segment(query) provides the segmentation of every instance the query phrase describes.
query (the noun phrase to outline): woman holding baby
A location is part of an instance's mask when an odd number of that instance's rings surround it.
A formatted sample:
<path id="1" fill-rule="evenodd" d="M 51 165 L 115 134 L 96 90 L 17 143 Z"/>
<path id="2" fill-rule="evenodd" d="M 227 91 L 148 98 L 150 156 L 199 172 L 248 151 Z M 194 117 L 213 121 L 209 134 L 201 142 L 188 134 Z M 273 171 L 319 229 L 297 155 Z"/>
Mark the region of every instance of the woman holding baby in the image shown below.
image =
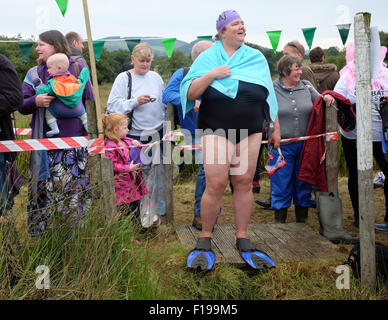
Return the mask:
<path id="1" fill-rule="evenodd" d="M 32 237 L 40 236 L 48 230 L 50 218 L 57 217 L 62 223 L 68 220 L 73 224 L 86 215 L 90 207 L 91 201 L 91 192 L 87 165 L 88 153 L 86 147 L 77 149 L 69 149 L 42 151 L 32 151 L 30 160 L 28 210 L 28 231 Z M 51 30 L 40 34 L 36 51 L 38 55 L 38 65 L 30 69 L 27 73 L 22 86 L 24 97 L 23 105 L 19 108 L 19 112 L 25 115 L 32 114 L 31 126 L 32 130 L 32 139 L 47 138 L 46 134 L 50 129 L 45 120 L 45 115 L 49 106 L 55 110 L 66 108 L 60 100 L 47 94 L 36 94 L 38 87 L 47 83 L 53 75 L 48 74 L 47 59 L 57 53 L 64 53 L 69 59 L 69 66 L 68 71 L 77 78 L 82 68 L 71 57 L 71 52 L 66 40 L 62 33 L 56 30 Z M 65 117 L 57 117 L 59 132 L 54 138 L 63 137 L 87 136 L 87 132 L 79 116 L 70 114 Z M 91 83 L 87 81 L 81 102 L 84 108 L 86 100 L 94 100 Z"/>

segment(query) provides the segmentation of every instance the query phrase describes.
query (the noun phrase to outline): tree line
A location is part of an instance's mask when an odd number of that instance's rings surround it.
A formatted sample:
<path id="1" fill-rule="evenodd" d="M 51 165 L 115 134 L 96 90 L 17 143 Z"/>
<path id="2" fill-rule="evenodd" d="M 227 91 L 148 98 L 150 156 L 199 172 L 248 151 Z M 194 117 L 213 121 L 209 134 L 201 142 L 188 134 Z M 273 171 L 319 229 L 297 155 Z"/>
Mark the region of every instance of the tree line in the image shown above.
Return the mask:
<path id="1" fill-rule="evenodd" d="M 130 51 L 121 49 L 111 52 L 104 48 L 102 54 L 100 61 L 96 64 L 97 68 L 98 83 L 112 83 L 118 74 L 123 71 L 125 64 L 131 61 L 130 56 Z M 165 56 L 156 56 L 152 63 L 151 69 L 159 73 L 166 83 L 174 72 L 180 68 L 190 66 L 192 62 L 191 57 L 187 56 L 179 50 L 175 50 L 170 60 Z M 8 57 L 15 67 L 21 81 L 23 81 L 26 74 L 29 69 L 36 65 L 37 54 L 35 50 L 35 44 L 33 47 L 28 61 L 25 63 L 17 43 L 4 43 L 0 42 L 0 53 Z M 336 47 L 331 47 L 324 50 L 326 57 L 326 63 L 332 63 L 337 66 L 337 70 L 341 70 L 346 64 L 346 48 L 340 49 Z M 267 59 L 272 77 L 276 77 L 276 66 L 277 62 L 282 56 L 282 52 L 278 52 L 274 53 L 272 49 L 266 49 L 252 43 L 245 43 L 248 45 L 261 51 Z M 380 32 L 381 45 L 388 46 L 388 33 Z M 22 40 L 20 35 L 13 38 L 0 35 L 0 40 Z M 90 64 L 89 52 L 86 45 L 83 54 L 87 62 Z M 309 62 L 307 54 L 304 61 Z"/>

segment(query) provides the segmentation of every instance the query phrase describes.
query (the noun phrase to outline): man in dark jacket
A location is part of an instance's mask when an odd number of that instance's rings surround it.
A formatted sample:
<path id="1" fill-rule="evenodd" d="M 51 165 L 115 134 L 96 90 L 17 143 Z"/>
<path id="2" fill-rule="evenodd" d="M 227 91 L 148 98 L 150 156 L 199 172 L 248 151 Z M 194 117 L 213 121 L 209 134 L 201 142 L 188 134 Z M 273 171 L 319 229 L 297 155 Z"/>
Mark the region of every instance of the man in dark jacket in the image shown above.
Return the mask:
<path id="1" fill-rule="evenodd" d="M 18 109 L 19 106 L 23 104 L 23 96 L 21 88 L 21 84 L 15 69 L 9 60 L 4 56 L 0 54 L 0 140 L 14 140 L 14 134 L 11 119 L 11 114 Z M 4 153 L 0 151 L 0 217 L 5 209 L 12 209 L 13 200 L 9 196 L 9 186 L 7 183 L 7 162 L 12 163 L 16 158 L 16 154 L 8 152 Z"/>
<path id="2" fill-rule="evenodd" d="M 84 46 L 83 39 L 81 35 L 75 32 L 68 32 L 65 37 L 68 43 L 72 53 L 72 56 L 76 62 L 80 64 L 80 69 L 85 66 L 89 69 L 90 69 L 85 59 L 83 58 L 82 53 Z M 78 70 L 77 73 L 79 73 Z"/>
<path id="3" fill-rule="evenodd" d="M 314 74 L 316 79 L 317 84 L 317 88 L 316 88 L 319 93 L 322 93 L 327 90 L 333 90 L 336 84 L 340 77 L 339 73 L 337 72 L 337 68 L 335 64 L 325 64 L 325 56 L 324 52 L 320 47 L 316 47 L 310 51 L 309 55 L 311 63 L 310 67 Z"/>

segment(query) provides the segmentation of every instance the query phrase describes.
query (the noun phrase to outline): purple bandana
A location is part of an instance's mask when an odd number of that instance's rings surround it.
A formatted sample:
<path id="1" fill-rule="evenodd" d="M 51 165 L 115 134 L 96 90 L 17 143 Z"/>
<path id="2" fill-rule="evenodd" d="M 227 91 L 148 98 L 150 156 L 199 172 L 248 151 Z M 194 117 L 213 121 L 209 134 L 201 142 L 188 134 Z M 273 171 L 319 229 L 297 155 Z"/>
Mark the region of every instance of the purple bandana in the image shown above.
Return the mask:
<path id="1" fill-rule="evenodd" d="M 216 25 L 217 32 L 233 21 L 239 19 L 241 19 L 240 15 L 234 10 L 226 10 L 220 14 L 217 20 Z"/>

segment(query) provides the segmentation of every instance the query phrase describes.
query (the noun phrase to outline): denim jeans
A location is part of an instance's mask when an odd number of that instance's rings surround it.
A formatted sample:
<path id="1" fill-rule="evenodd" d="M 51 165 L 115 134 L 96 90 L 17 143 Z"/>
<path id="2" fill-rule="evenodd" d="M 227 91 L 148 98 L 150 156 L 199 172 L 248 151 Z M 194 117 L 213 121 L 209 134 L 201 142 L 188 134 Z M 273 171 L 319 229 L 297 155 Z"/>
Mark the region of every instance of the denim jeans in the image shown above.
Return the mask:
<path id="1" fill-rule="evenodd" d="M 195 194 L 194 213 L 195 216 L 200 216 L 201 204 L 201 199 L 206 187 L 206 179 L 203 164 L 200 164 L 199 172 L 198 172 L 196 180 Z"/>
<path id="2" fill-rule="evenodd" d="M 291 205 L 292 200 L 295 206 L 310 207 L 313 203 L 313 199 L 311 195 L 313 188 L 310 184 L 305 183 L 297 178 L 300 170 L 300 158 L 303 147 L 303 142 L 297 142 L 282 146 L 282 153 L 286 161 L 285 165 L 270 176 L 271 188 L 272 189 L 271 196 L 271 205 L 273 209 L 278 210 L 285 208 L 289 208 Z M 273 153 L 274 159 L 269 161 L 269 165 L 275 165 L 279 155 L 278 151 L 274 149 Z"/>

